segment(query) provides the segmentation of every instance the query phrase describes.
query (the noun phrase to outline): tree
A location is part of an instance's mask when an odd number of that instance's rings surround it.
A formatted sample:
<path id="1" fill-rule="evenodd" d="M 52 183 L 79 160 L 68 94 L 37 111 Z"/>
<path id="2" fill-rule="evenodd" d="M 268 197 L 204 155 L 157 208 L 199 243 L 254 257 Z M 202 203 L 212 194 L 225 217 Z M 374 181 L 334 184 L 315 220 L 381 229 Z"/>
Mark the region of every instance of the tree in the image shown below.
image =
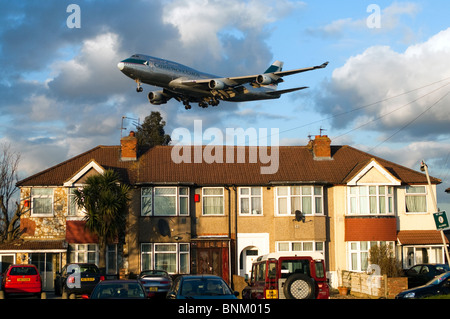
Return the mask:
<path id="1" fill-rule="evenodd" d="M 97 235 L 101 249 L 104 253 L 104 258 L 102 267 L 106 267 L 106 248 L 108 244 L 123 236 L 125 231 L 126 221 L 126 216 L 128 207 L 130 186 L 120 183 L 118 174 L 112 170 L 106 170 L 103 174 L 93 175 L 86 179 L 86 184 L 82 189 L 78 189 L 74 191 L 76 204 L 85 210 L 85 218 L 86 223 L 85 227 L 93 234 Z"/>
<path id="2" fill-rule="evenodd" d="M 369 252 L 369 263 L 379 265 L 381 274 L 385 274 L 389 277 L 397 277 L 402 276 L 403 271 L 401 266 L 399 262 L 395 257 L 393 252 L 390 246 L 384 244 L 379 246 L 377 245 L 372 246 Z"/>
<path id="3" fill-rule="evenodd" d="M 17 191 L 16 183 L 18 180 L 18 167 L 20 159 L 20 154 L 13 152 L 9 144 L 4 143 L 0 145 L 0 242 L 10 242 L 20 237 L 20 218 L 24 211 L 18 201 L 14 202 L 13 198 Z M 12 212 L 11 206 L 15 206 Z"/>
<path id="4" fill-rule="evenodd" d="M 137 128 L 136 136 L 138 140 L 138 145 L 141 147 L 152 147 L 156 145 L 168 145 L 171 141 L 171 136 L 165 133 L 164 126 L 167 124 L 162 119 L 161 113 L 152 111 L 150 115 L 145 118 L 144 123 Z"/>

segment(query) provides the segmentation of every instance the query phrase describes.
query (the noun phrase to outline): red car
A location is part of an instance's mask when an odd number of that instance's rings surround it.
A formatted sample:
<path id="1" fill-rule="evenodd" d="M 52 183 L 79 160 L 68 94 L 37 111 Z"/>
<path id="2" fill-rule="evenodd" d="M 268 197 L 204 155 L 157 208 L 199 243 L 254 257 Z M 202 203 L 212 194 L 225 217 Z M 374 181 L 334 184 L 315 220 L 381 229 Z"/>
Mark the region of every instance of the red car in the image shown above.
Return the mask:
<path id="1" fill-rule="evenodd" d="M 9 266 L 3 275 L 1 287 L 5 294 L 16 293 L 25 293 L 40 295 L 42 291 L 42 284 L 40 275 L 36 266 L 29 264 L 15 264 Z"/>

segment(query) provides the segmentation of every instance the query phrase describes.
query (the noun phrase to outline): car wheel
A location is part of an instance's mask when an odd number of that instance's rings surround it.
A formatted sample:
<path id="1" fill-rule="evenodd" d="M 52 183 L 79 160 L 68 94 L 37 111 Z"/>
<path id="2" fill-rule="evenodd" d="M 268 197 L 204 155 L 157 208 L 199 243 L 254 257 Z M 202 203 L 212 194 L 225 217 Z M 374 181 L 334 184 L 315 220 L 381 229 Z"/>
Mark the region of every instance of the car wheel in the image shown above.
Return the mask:
<path id="1" fill-rule="evenodd" d="M 314 286 L 311 278 L 303 274 L 294 274 L 287 278 L 284 287 L 284 293 L 287 299 L 309 299 L 314 298 Z"/>

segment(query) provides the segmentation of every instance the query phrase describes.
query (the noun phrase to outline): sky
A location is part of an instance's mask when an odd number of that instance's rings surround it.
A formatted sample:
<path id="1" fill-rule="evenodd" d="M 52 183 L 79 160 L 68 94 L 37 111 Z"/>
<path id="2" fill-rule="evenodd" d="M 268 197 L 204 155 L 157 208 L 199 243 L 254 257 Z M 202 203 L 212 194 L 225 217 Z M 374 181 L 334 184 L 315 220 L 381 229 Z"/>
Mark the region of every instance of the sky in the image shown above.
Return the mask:
<path id="1" fill-rule="evenodd" d="M 376 1 L 348 0 L 344 1 L 248 0 L 187 0 L 79 1 L 75 0 L 13 1 L 0 0 L 0 143 L 8 143 L 21 155 L 20 174 L 25 177 L 50 167 L 99 145 L 118 145 L 122 134 L 126 134 L 153 111 L 159 111 L 166 122 L 166 133 L 170 134 L 177 128 L 194 129 L 194 120 L 201 120 L 203 129 L 256 128 L 279 129 L 278 145 L 306 145 L 311 135 L 327 134 L 334 145 L 348 145 L 419 171 L 421 159 L 425 161 L 432 176 L 443 179 L 437 189 L 438 207 L 450 211 L 450 195 L 443 191 L 450 186 L 450 58 L 449 1 Z M 159 88 L 144 85 L 144 93 L 136 93 L 136 84 L 118 70 L 117 63 L 135 53 L 140 53 L 176 61 L 204 72 L 221 76 L 237 76 L 262 73 L 275 60 L 284 61 L 284 70 L 315 66 L 329 60 L 328 68 L 286 77 L 278 89 L 305 86 L 309 89 L 284 95 L 278 100 L 222 104 L 205 109 L 193 105 L 190 111 L 175 100 L 160 106 L 148 104 L 147 93 Z"/>

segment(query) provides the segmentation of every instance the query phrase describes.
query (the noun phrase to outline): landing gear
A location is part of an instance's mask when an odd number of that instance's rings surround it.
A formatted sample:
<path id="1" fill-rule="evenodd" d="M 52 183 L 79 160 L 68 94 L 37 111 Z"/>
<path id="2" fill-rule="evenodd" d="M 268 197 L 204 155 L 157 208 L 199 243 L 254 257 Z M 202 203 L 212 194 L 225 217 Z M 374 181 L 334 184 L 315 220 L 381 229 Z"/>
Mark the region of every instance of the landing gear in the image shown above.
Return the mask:
<path id="1" fill-rule="evenodd" d="M 137 85 L 136 91 L 138 92 L 142 92 L 143 90 L 142 86 L 141 88 L 141 83 L 139 79 L 137 79 L 134 81 L 138 84 Z"/>
<path id="2" fill-rule="evenodd" d="M 190 105 L 188 100 L 184 100 L 183 103 L 185 107 L 186 110 L 191 109 L 191 105 Z"/>

